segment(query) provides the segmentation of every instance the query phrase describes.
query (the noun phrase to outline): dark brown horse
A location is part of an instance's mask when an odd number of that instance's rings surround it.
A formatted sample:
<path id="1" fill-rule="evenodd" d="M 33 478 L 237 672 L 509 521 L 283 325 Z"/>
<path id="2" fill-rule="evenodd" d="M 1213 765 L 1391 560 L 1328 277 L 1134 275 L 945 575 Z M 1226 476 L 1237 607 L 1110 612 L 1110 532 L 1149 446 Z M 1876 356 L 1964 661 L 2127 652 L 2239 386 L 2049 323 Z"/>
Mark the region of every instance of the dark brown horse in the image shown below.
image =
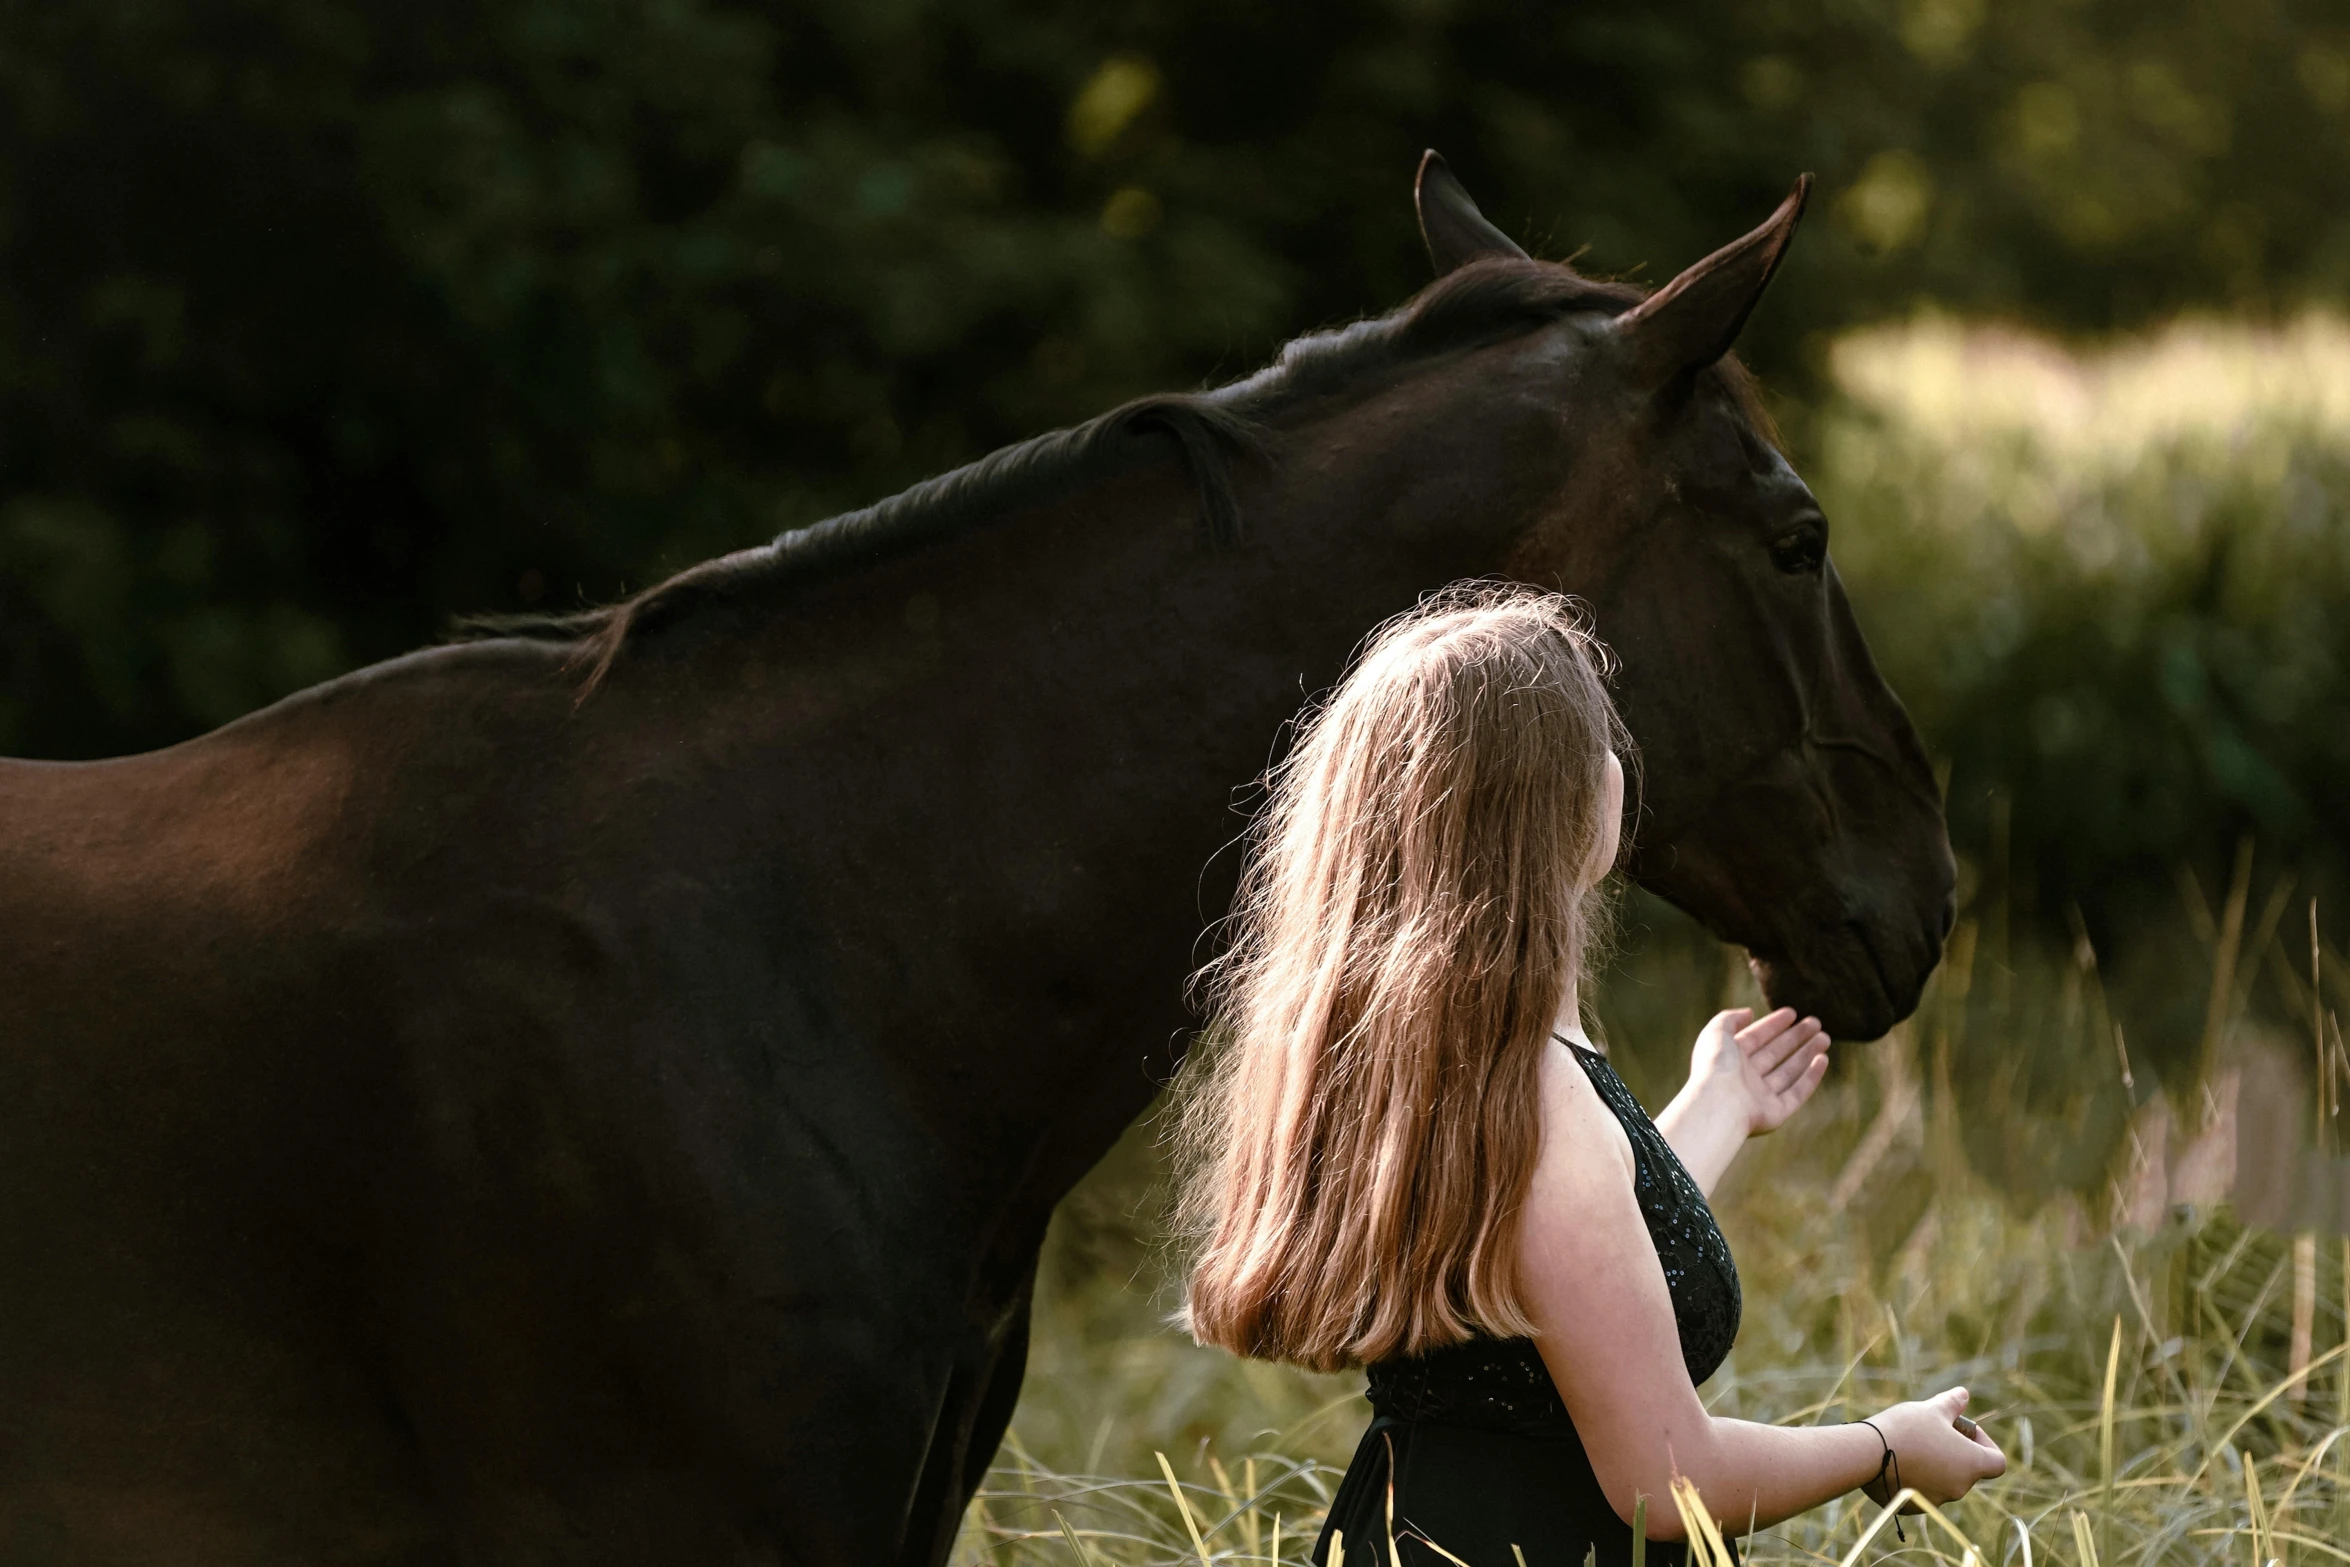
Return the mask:
<path id="1" fill-rule="evenodd" d="M 1586 595 L 1624 662 L 1620 693 L 1647 764 L 1636 876 L 1754 953 L 1768 991 L 1865 1038 L 1912 1007 L 1947 923 L 1953 874 L 1929 766 L 1853 626 L 1812 497 L 1757 426 L 1728 350 L 1791 238 L 1803 196 L 1648 299 L 1524 257 L 1433 164 L 1420 194 L 1439 281 L 1394 315 L 1292 344 L 1271 369 L 1216 393 L 1149 400 L 1001 454 L 879 506 L 690 571 L 601 617 L 422 652 L 330 683 L 167 752 L 93 764 L 0 766 L 0 1560 L 214 1563 L 939 1563 L 1018 1392 L 1030 1285 L 1047 1215 L 1151 1095 L 1187 1031 L 1183 984 L 1229 885 L 1232 806 L 1303 695 L 1331 683 L 1365 631 L 1443 583 L 1498 573 Z"/>

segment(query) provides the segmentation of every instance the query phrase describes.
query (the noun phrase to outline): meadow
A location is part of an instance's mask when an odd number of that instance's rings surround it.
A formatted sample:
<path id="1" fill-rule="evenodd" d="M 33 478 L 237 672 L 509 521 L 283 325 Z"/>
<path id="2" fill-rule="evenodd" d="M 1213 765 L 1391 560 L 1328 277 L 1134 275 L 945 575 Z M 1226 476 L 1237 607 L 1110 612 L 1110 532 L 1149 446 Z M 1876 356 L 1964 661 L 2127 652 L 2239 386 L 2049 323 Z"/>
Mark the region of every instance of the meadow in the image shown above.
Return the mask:
<path id="1" fill-rule="evenodd" d="M 1790 1423 L 1842 1420 L 1961 1381 L 2011 1460 L 2008 1476 L 1905 1530 L 1855 1495 L 1754 1536 L 1747 1560 L 2120 1564 L 2350 1561 L 2350 1351 L 2336 1110 L 2349 1071 L 2337 1016 L 2350 1005 L 2339 935 L 2350 643 L 2350 327 L 2320 316 L 2276 328 L 2193 322 L 2094 351 L 1930 319 L 1846 337 L 1830 347 L 1837 397 L 1791 422 L 1879 656 L 1948 769 L 1963 913 L 1917 1015 L 1881 1043 L 1843 1046 L 1830 1084 L 1787 1130 L 1748 1149 L 1715 1201 L 1746 1286 L 1737 1350 L 1702 1392 L 1717 1412 Z M 1176 1300 L 1158 1126 L 1146 1118 L 1058 1214 L 1041 1279 L 1028 1388 L 957 1558 L 985 1564 L 1300 1563 L 1364 1419 L 1359 1376 L 1318 1377 L 1196 1349 L 1164 1323 Z M 1597 1011 L 1626 1078 L 1652 1108 L 1670 1096 L 1704 1017 L 1755 998 L 1742 962 L 1679 915 L 1634 893 Z"/>

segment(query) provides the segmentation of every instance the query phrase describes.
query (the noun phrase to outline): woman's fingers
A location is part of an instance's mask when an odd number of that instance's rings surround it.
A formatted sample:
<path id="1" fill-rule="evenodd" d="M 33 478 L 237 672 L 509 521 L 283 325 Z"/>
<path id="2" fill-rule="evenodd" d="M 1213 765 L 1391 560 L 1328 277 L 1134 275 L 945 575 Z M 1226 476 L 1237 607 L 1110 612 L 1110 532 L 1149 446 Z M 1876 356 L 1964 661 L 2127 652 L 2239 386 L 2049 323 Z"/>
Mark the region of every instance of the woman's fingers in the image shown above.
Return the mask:
<path id="1" fill-rule="evenodd" d="M 1767 1086 L 1774 1092 L 1784 1091 L 1800 1078 L 1827 1050 L 1830 1041 L 1816 1019 L 1807 1019 L 1804 1025 L 1789 1030 L 1780 1038 L 1794 1040 L 1776 1060 L 1765 1064 L 1764 1059 L 1756 1059 L 1754 1063 Z"/>
<path id="2" fill-rule="evenodd" d="M 1737 1038 L 1743 1052 L 1758 1071 L 1766 1073 L 1798 1054 L 1809 1041 L 1822 1031 L 1817 1018 L 1797 1018 L 1792 1008 L 1783 1008 L 1738 1034 Z"/>
<path id="3" fill-rule="evenodd" d="M 1734 1036 L 1743 1048 L 1751 1052 L 1755 1046 L 1776 1036 L 1794 1022 L 1797 1015 L 1792 1007 L 1782 1007 L 1759 1017 L 1753 1017 L 1750 1009 L 1737 1009 L 1747 1015 L 1751 1020 L 1739 1028 Z"/>
<path id="4" fill-rule="evenodd" d="M 1813 1055 L 1808 1065 L 1783 1085 L 1767 1084 L 1750 1127 L 1750 1133 L 1765 1133 L 1776 1130 L 1807 1102 L 1824 1080 L 1829 1065 L 1824 1050 Z"/>
<path id="5" fill-rule="evenodd" d="M 1825 1039 L 1820 1047 L 1789 1086 L 1781 1092 L 1793 1102 L 1790 1108 L 1798 1108 L 1810 1098 L 1824 1080 L 1829 1066 Z"/>

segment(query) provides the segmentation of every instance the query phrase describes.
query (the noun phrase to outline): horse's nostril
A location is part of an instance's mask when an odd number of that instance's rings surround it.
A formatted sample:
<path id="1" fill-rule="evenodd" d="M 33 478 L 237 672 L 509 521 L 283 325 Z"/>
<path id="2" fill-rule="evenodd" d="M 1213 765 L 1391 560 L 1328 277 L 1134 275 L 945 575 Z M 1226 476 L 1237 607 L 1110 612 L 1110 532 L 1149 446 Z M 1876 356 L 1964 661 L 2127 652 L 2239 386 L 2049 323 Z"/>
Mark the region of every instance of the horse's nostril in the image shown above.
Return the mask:
<path id="1" fill-rule="evenodd" d="M 1955 922 L 1956 905 L 1955 892 L 1946 895 L 1941 908 L 1940 928 L 1937 937 L 1938 941 L 1947 938 Z"/>

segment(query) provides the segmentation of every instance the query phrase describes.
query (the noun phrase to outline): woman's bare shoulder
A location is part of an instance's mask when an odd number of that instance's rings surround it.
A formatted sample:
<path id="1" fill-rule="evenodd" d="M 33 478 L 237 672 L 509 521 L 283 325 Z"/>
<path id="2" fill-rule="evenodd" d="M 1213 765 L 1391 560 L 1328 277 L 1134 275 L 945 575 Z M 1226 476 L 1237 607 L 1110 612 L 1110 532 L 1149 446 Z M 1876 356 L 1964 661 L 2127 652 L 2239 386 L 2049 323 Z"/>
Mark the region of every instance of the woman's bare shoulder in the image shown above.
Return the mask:
<path id="1" fill-rule="evenodd" d="M 1628 1177 L 1635 1167 L 1629 1139 L 1620 1122 L 1600 1097 L 1583 1064 L 1574 1058 L 1572 1047 L 1554 1040 L 1546 1047 L 1538 1076 L 1542 1132 L 1537 1168 L 1537 1187 L 1579 1186 L 1587 1179 L 1614 1180 Z"/>
<path id="2" fill-rule="evenodd" d="M 1584 1066 L 1555 1044 L 1541 1074 L 1542 1122 L 1541 1150 L 1521 1215 L 1519 1272 L 1525 1306 L 1546 1336 L 1595 1312 L 1610 1322 L 1634 1320 L 1660 1300 L 1668 1325 L 1672 1315 L 1653 1245 L 1637 1202 L 1635 1165 L 1628 1134 L 1601 1097 Z"/>

